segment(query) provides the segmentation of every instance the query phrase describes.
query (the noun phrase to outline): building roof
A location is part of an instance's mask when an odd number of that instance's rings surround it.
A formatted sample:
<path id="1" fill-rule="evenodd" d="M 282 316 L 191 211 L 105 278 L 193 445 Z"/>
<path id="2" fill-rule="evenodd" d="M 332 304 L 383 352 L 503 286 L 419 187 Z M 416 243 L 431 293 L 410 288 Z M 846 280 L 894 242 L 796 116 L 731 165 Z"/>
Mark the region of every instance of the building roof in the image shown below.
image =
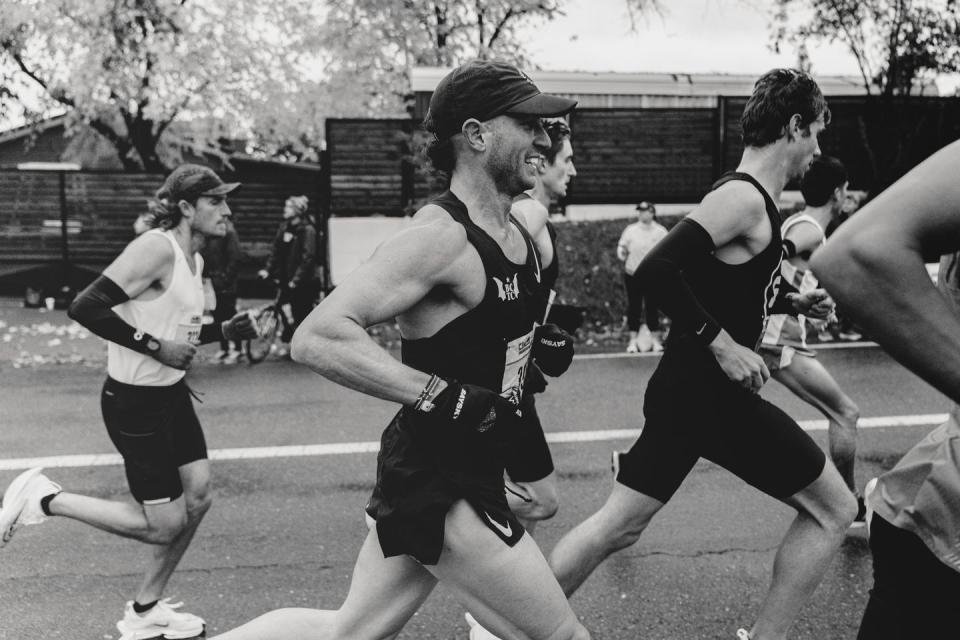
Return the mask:
<path id="1" fill-rule="evenodd" d="M 727 96 L 746 96 L 751 94 L 758 74 L 723 74 L 591 72 L 529 70 L 528 74 L 543 92 L 567 95 L 588 96 L 593 95 L 646 96 L 699 96 L 704 97 Z M 861 77 L 856 76 L 816 75 L 816 80 L 825 95 L 862 95 L 866 93 Z M 411 78 L 413 91 L 431 93 L 439 82 L 451 69 L 443 67 L 415 67 L 412 72 Z M 932 96 L 939 95 L 934 82 L 921 86 L 923 95 Z"/>

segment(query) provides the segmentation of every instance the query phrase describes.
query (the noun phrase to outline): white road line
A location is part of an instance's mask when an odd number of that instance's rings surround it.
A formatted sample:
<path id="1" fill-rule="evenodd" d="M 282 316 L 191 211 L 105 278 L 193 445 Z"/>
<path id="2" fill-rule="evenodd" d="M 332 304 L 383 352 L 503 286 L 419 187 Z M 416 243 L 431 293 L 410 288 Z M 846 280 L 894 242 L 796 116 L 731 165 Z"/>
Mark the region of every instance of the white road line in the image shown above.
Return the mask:
<path id="1" fill-rule="evenodd" d="M 362 442 L 218 449 L 209 451 L 211 460 L 235 460 L 375 453 L 379 450 L 379 441 Z M 119 454 L 86 454 L 28 458 L 0 459 L 0 471 L 24 470 L 37 466 L 55 468 L 110 466 L 123 464 Z M 619 430 L 599 430 L 554 432 L 546 434 L 548 442 L 561 443 L 592 442 L 635 439 L 640 435 L 640 429 L 623 429 Z M 946 413 L 938 414 L 891 416 L 861 418 L 858 425 L 860 429 L 937 425 L 947 420 Z M 821 431 L 827 429 L 827 420 L 806 420 L 798 422 L 805 431 Z"/>
<path id="2" fill-rule="evenodd" d="M 578 354 L 574 356 L 574 360 L 600 360 L 607 359 L 657 357 L 662 356 L 662 352 L 628 353 L 624 352 L 615 352 L 611 353 L 598 353 Z M 813 351 L 864 348 L 875 348 L 878 346 L 875 342 L 863 341 L 858 342 L 847 342 L 819 343 L 810 344 L 807 348 Z"/>

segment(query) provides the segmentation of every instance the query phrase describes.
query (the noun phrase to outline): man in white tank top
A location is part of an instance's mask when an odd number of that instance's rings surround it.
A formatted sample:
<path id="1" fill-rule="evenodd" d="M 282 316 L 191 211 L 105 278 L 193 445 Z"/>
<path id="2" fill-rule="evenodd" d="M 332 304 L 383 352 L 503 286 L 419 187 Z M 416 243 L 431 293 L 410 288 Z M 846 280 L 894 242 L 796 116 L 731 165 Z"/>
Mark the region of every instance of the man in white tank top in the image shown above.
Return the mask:
<path id="1" fill-rule="evenodd" d="M 939 254 L 960 251 L 960 140 L 941 149 L 883 192 L 839 228 L 825 246 L 813 256 L 811 267 L 852 318 L 895 358 L 954 401 L 948 420 L 933 430 L 888 471 L 866 485 L 865 496 L 872 513 L 868 518 L 875 580 L 857 638 L 861 640 L 904 640 L 916 638 L 956 638 L 958 634 L 956 604 L 960 598 L 960 347 L 960 292 L 952 259 L 943 260 L 939 293 L 928 276 L 924 262 Z"/>
<path id="2" fill-rule="evenodd" d="M 773 378 L 822 412 L 828 421 L 829 454 L 847 486 L 858 498 L 858 512 L 853 527 L 864 526 L 865 505 L 855 486 L 854 474 L 859 408 L 843 391 L 829 372 L 816 358 L 814 352 L 807 349 L 806 336 L 808 321 L 802 314 L 797 316 L 776 314 L 768 318 L 759 351 L 764 358 Z M 816 278 L 809 269 L 810 256 L 825 242 L 824 229 L 840 212 L 846 199 L 848 176 L 844 166 L 837 158 L 822 156 L 814 161 L 802 180 L 801 190 L 808 207 L 786 219 L 782 227 L 782 236 L 787 257 L 782 261 L 781 273 L 784 281 L 802 294 L 820 286 Z"/>
<path id="3" fill-rule="evenodd" d="M 0 517 L 1 546 L 6 544 L 19 526 L 38 523 L 53 515 L 69 517 L 111 533 L 151 544 L 144 579 L 117 626 L 124 640 L 192 637 L 204 632 L 204 619 L 174 610 L 179 606 L 161 598 L 165 587 L 212 501 L 208 492 L 210 473 L 203 433 L 193 409 L 190 392 L 183 379 L 200 344 L 221 339 L 244 339 L 257 335 L 249 318 L 242 313 L 221 324 L 203 325 L 202 259 L 198 252 L 207 236 L 223 236 L 230 211 L 225 197 L 240 184 L 225 184 L 211 169 L 195 165 L 181 165 L 168 176 L 153 202 L 154 228 L 135 238 L 92 284 L 79 294 L 69 309 L 69 316 L 108 342 L 108 375 L 100 399 L 107 432 L 124 459 L 128 486 L 139 505 L 64 492 L 35 467 L 19 475 L 5 492 Z"/>

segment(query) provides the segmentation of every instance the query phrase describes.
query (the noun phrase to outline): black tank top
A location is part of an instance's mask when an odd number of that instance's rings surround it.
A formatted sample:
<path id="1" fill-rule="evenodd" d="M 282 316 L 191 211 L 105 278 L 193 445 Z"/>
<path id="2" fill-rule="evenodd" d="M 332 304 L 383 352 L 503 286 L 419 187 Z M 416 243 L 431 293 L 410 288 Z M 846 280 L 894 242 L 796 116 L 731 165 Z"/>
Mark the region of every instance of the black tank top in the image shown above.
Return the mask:
<path id="1" fill-rule="evenodd" d="M 451 321 L 432 336 L 415 340 L 401 339 L 401 359 L 407 365 L 424 372 L 491 389 L 518 403 L 526 372 L 536 316 L 538 290 L 541 276 L 538 256 L 531 238 L 522 225 L 511 217 L 512 222 L 519 230 L 527 246 L 527 257 L 524 264 L 516 264 L 509 260 L 495 241 L 470 219 L 465 205 L 452 192 L 448 191 L 430 202 L 447 211 L 454 220 L 463 225 L 470 243 L 479 254 L 485 272 L 486 284 L 484 296 L 478 305 Z"/>
<path id="2" fill-rule="evenodd" d="M 685 270 L 684 275 L 695 296 L 704 308 L 738 343 L 751 349 L 756 349 L 766 320 L 780 284 L 780 265 L 783 255 L 780 228 L 780 214 L 777 206 L 762 186 L 751 176 L 745 173 L 729 172 L 713 184 L 711 191 L 730 181 L 739 180 L 752 183 L 763 196 L 771 228 L 771 240 L 767 247 L 745 263 L 733 265 L 722 262 L 713 255 L 706 256 L 699 262 Z"/>

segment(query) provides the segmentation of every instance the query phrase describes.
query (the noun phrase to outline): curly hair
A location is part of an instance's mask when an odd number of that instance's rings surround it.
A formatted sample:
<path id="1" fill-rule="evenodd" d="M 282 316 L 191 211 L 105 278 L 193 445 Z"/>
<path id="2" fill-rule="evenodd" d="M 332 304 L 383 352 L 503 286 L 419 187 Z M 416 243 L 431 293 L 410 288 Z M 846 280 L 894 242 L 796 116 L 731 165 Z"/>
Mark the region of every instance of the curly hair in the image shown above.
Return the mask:
<path id="1" fill-rule="evenodd" d="M 745 146 L 762 147 L 777 141 L 782 136 L 792 116 L 798 114 L 801 120 L 801 126 L 805 128 L 818 119 L 822 114 L 826 123 L 830 122 L 830 112 L 825 99 L 819 87 L 809 74 L 793 69 L 774 69 L 761 76 L 755 84 L 753 92 L 746 104 L 741 118 L 742 138 Z"/>
<path id="2" fill-rule="evenodd" d="M 544 152 L 547 161 L 552 164 L 555 160 L 557 155 L 563 147 L 563 142 L 572 138 L 571 129 L 565 120 L 543 120 L 542 124 L 550 140 L 550 149 Z"/>
<path id="3" fill-rule="evenodd" d="M 178 226 L 183 216 L 182 212 L 177 201 L 172 200 L 170 194 L 161 188 L 152 200 L 148 201 L 148 212 L 152 217 L 150 223 L 153 228 L 157 228 L 168 230 Z"/>

